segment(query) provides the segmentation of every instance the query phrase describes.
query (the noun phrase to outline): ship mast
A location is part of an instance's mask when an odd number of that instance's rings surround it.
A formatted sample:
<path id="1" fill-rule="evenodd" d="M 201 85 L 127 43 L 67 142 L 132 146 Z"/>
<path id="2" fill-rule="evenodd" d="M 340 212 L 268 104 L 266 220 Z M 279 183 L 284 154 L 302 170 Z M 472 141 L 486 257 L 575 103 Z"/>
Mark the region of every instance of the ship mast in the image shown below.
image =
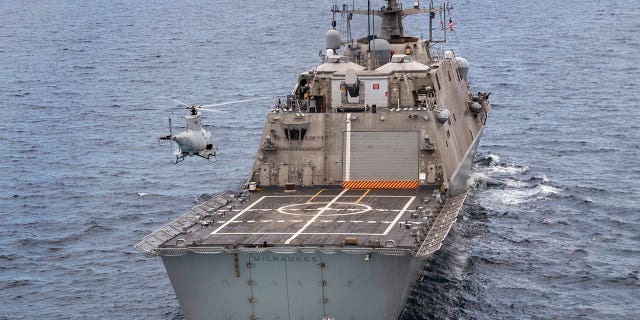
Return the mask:
<path id="1" fill-rule="evenodd" d="M 356 14 L 367 15 L 369 21 L 370 15 L 379 16 L 382 20 L 380 28 L 380 38 L 384 39 L 391 42 L 402 42 L 405 37 L 403 27 L 402 20 L 407 16 L 417 14 L 429 13 L 429 42 L 445 42 L 446 38 L 442 40 L 433 40 L 433 20 L 437 13 L 451 10 L 450 4 L 444 4 L 440 7 L 434 7 L 432 0 L 428 8 L 420 8 L 419 1 L 414 1 L 414 8 L 404 9 L 399 1 L 395 0 L 387 0 L 387 5 L 378 10 L 372 9 L 370 1 L 368 1 L 368 6 L 367 10 L 349 10 L 344 7 L 341 10 L 336 7 L 332 8 L 332 12 L 337 13 Z M 367 42 L 373 38 L 370 29 L 371 23 L 368 21 L 368 35 Z"/>

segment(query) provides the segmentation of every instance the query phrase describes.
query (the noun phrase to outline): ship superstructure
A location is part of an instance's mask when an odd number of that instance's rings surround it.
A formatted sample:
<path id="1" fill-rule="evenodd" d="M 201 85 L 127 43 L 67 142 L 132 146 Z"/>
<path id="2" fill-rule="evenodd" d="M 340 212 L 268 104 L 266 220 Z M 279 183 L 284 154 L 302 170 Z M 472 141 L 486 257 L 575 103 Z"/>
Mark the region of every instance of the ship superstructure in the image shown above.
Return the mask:
<path id="1" fill-rule="evenodd" d="M 145 254 L 161 256 L 187 319 L 395 319 L 399 317 L 411 289 L 419 278 L 424 259 L 439 249 L 456 218 L 467 193 L 466 183 L 474 155 L 490 108 L 487 94 L 472 94 L 466 81 L 467 63 L 450 51 L 434 54 L 429 45 L 434 39 L 421 40 L 403 35 L 402 19 L 405 15 L 424 13 L 432 21 L 436 13 L 447 12 L 449 8 L 420 8 L 419 4 L 404 10 L 397 1 L 389 0 L 385 7 L 375 10 L 333 9 L 334 14 L 363 14 L 383 17 L 379 37 L 371 34 L 364 38 L 342 41 L 339 32 L 331 28 L 326 34 L 326 52 L 323 63 L 300 75 L 292 92 L 276 104 L 268 115 L 254 164 L 241 192 L 220 194 L 146 237 L 135 247 Z"/>

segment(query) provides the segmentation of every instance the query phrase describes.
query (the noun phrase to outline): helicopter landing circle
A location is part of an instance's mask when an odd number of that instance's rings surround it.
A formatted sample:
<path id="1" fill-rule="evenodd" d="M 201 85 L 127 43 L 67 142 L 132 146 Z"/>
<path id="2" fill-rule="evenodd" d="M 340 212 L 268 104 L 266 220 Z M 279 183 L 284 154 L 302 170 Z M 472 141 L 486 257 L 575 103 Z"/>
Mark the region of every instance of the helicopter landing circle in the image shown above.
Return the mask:
<path id="1" fill-rule="evenodd" d="M 300 203 L 283 206 L 276 209 L 279 213 L 296 216 L 315 216 L 319 211 L 324 210 L 323 217 L 355 215 L 365 213 L 372 210 L 371 206 L 363 204 L 350 202 L 334 202 L 331 207 L 325 208 L 328 202 L 312 202 L 308 203 Z"/>

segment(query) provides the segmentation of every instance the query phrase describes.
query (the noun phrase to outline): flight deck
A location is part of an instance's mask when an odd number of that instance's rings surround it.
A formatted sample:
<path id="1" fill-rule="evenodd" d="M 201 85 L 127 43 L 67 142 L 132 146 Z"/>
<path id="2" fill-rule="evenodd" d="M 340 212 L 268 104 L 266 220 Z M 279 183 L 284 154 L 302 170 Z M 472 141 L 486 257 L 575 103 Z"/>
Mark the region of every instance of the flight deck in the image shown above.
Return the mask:
<path id="1" fill-rule="evenodd" d="M 441 197 L 438 191 L 426 189 L 379 189 L 305 188 L 294 190 L 285 190 L 281 188 L 271 188 L 252 192 L 245 191 L 238 194 L 224 193 L 198 205 L 184 215 L 153 233 L 146 241 L 152 248 L 199 248 L 216 247 L 220 248 L 255 247 L 387 247 L 417 251 L 421 244 L 431 242 L 439 247 L 441 241 L 453 222 L 449 217 L 453 213 L 457 214 L 463 199 Z"/>

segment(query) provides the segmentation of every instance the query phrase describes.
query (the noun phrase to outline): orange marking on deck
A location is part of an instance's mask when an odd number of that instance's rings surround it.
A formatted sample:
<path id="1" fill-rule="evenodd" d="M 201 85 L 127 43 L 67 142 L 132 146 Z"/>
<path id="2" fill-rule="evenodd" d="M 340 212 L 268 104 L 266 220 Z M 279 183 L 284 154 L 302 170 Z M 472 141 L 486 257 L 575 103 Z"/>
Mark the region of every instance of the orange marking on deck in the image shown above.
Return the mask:
<path id="1" fill-rule="evenodd" d="M 343 188 L 356 189 L 417 189 L 419 185 L 419 181 L 405 180 L 390 180 L 386 181 L 376 180 L 356 180 L 352 181 L 344 181 L 342 184 Z"/>
<path id="2" fill-rule="evenodd" d="M 367 189 L 362 195 L 362 196 L 358 198 L 358 200 L 354 203 L 359 203 L 371 190 L 372 189 Z"/>
<path id="3" fill-rule="evenodd" d="M 320 189 L 320 191 L 319 191 L 306 202 L 307 203 L 311 203 L 311 201 L 321 194 L 324 190 L 325 192 L 325 189 Z"/>

